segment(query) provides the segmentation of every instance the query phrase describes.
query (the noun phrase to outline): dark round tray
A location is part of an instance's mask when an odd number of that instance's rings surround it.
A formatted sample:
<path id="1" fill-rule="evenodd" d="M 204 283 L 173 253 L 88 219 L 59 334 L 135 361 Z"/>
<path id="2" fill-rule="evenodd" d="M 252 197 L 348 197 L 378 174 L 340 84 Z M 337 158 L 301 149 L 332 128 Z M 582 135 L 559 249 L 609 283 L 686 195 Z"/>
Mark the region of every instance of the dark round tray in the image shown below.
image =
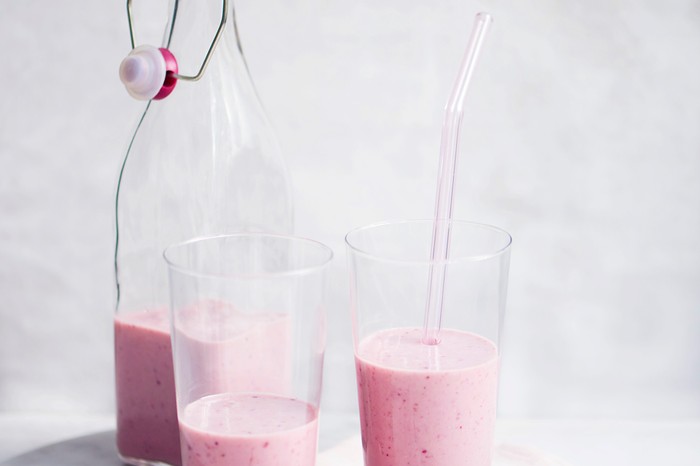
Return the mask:
<path id="1" fill-rule="evenodd" d="M 0 463 L 0 466 L 122 466 L 123 464 L 117 456 L 114 431 L 106 431 L 81 437 L 49 445 L 15 457 Z"/>

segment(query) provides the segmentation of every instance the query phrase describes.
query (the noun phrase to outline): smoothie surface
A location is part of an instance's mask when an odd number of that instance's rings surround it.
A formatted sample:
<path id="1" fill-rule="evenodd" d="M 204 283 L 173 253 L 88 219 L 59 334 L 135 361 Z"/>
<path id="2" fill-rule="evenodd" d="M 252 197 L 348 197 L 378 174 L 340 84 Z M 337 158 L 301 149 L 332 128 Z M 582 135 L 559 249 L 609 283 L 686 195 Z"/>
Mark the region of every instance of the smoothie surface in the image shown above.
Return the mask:
<path id="1" fill-rule="evenodd" d="M 440 342 L 436 345 L 427 345 L 422 343 L 423 329 L 414 327 L 386 329 L 373 334 L 362 340 L 358 346 L 357 355 L 358 359 L 377 365 L 396 370 L 409 370 L 442 371 L 459 370 L 489 363 L 498 357 L 497 347 L 489 340 L 473 333 L 450 329 L 443 329 L 440 333 Z"/>

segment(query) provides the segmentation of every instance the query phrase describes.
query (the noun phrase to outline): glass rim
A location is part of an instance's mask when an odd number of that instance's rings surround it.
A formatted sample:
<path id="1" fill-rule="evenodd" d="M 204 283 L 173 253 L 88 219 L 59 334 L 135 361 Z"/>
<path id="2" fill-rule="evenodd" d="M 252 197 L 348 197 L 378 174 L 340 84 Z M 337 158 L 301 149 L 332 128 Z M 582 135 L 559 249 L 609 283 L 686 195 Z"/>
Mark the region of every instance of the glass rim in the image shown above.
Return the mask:
<path id="1" fill-rule="evenodd" d="M 169 269 L 193 277 L 227 279 L 256 279 L 301 276 L 308 275 L 326 268 L 331 262 L 334 256 L 333 250 L 328 246 L 318 241 L 303 237 L 288 235 L 259 232 L 241 232 L 237 233 L 193 237 L 187 240 L 168 245 L 163 251 L 162 256 Z M 230 238 L 244 238 L 242 237 L 259 238 L 271 238 L 293 242 L 298 242 L 315 247 L 324 251 L 324 256 L 317 264 L 275 272 L 255 273 L 218 273 L 208 272 L 179 264 L 171 257 L 173 252 L 196 244 Z"/>
<path id="2" fill-rule="evenodd" d="M 503 255 L 509 250 L 512 243 L 512 236 L 505 230 L 499 227 L 492 225 L 478 222 L 452 219 L 453 220 L 442 219 L 441 221 L 454 225 L 469 226 L 492 231 L 490 232 L 502 234 L 506 240 L 503 246 L 493 251 L 481 254 L 451 256 L 444 260 L 435 260 L 425 259 L 421 260 L 411 259 L 404 259 L 392 257 L 387 257 L 380 254 L 372 253 L 353 245 L 350 237 L 361 232 L 376 229 L 380 227 L 407 224 L 422 224 L 435 222 L 435 219 L 397 219 L 377 222 L 355 228 L 349 231 L 345 236 L 345 242 L 347 247 L 355 254 L 378 261 L 408 265 L 452 264 L 466 262 L 476 262 L 488 260 Z"/>

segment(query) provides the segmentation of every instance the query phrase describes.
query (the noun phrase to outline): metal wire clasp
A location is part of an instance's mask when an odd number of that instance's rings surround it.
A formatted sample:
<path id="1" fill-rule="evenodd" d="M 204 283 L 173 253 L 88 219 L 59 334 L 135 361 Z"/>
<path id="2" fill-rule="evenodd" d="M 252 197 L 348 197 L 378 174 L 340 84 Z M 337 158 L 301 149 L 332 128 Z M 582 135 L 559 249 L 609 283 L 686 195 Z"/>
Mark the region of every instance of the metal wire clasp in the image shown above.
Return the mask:
<path id="1" fill-rule="evenodd" d="M 212 57 L 214 51 L 222 35 L 227 21 L 229 4 L 229 0 L 222 0 L 222 13 L 220 23 L 215 35 L 211 43 L 204 59 L 197 73 L 193 76 L 180 74 L 176 72 L 172 72 L 171 75 L 173 78 L 187 81 L 198 81 L 204 73 Z M 128 0 L 126 1 L 129 30 L 132 50 L 136 49 L 134 34 L 132 16 L 132 0 Z M 175 11 L 177 8 L 178 0 L 175 0 Z"/>

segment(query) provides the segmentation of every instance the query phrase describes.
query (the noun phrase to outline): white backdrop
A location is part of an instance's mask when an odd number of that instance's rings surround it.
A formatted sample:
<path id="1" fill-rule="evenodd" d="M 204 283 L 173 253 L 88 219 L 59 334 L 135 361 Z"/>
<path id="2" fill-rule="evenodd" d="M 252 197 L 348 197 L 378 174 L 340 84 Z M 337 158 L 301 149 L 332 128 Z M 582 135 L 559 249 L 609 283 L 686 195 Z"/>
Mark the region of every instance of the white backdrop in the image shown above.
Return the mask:
<path id="1" fill-rule="evenodd" d="M 336 251 L 324 404 L 329 411 L 356 410 L 343 237 L 351 227 L 390 218 L 426 218 L 432 214 L 442 108 L 455 75 L 475 12 L 488 9 L 496 18 L 467 104 L 458 181 L 457 217 L 496 224 L 510 231 L 514 238 L 500 410 L 506 417 L 688 418 L 700 416 L 700 64 L 700 2 L 599 0 L 586 2 L 438 1 L 241 0 L 236 3 L 243 44 L 254 80 L 285 151 L 295 189 L 297 233 L 328 243 Z M 0 2 L 1 81 L 0 85 L 0 411 L 107 412 L 113 411 L 112 314 L 113 197 L 117 171 L 141 106 L 130 99 L 118 81 L 117 68 L 129 45 L 123 1 L 45 0 Z M 162 29 L 164 18 L 153 17 L 142 28 Z"/>

